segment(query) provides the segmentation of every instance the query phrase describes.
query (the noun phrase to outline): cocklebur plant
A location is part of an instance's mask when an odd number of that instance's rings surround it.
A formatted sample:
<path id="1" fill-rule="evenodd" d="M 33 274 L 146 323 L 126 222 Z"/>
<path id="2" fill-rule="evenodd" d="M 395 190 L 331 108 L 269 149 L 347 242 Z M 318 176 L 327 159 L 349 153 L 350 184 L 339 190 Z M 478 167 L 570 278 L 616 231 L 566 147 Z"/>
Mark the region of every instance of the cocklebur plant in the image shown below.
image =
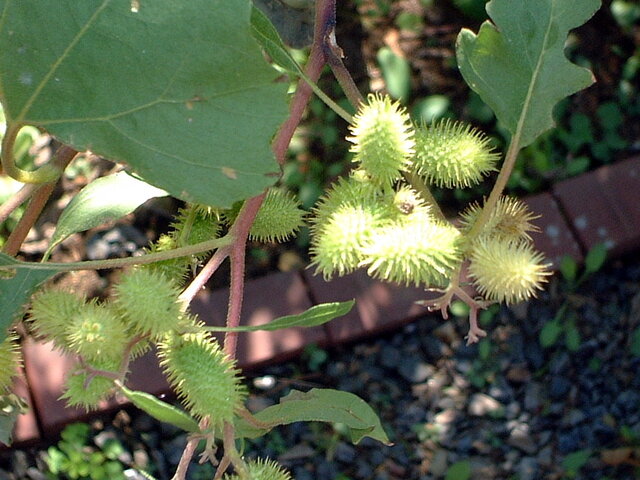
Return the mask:
<path id="1" fill-rule="evenodd" d="M 278 242 L 296 234 L 304 215 L 291 196 L 274 188 L 294 131 L 313 92 L 350 124 L 354 171 L 336 181 L 316 207 L 311 220 L 313 268 L 326 277 L 347 274 L 361 267 L 378 279 L 443 290 L 443 296 L 425 303 L 445 315 L 454 296 L 471 306 L 469 342 L 485 334 L 476 324 L 477 311 L 492 301 L 516 302 L 531 295 L 545 281 L 544 263 L 531 245 L 533 212 L 502 194 L 519 150 L 553 125 L 551 112 L 557 101 L 593 83 L 591 73 L 568 62 L 562 51 L 567 32 L 585 22 L 598 8 L 599 0 L 492 0 L 486 5 L 490 18 L 476 34 L 463 29 L 457 40 L 457 62 L 465 80 L 493 110 L 512 138 L 501 165 L 483 135 L 457 121 L 416 126 L 403 107 L 380 94 L 363 100 L 342 61 L 335 35 L 335 0 L 317 0 L 314 41 L 304 70 L 291 56 L 268 19 L 247 0 L 138 1 L 0 0 L 0 99 L 7 123 L 2 138 L 2 170 L 26 186 L 0 208 L 2 221 L 28 199 L 32 200 L 0 253 L 0 324 L 3 330 L 20 321 L 32 295 L 29 329 L 78 361 L 63 394 L 68 403 L 94 409 L 113 395 L 120 395 L 162 421 L 173 423 L 191 434 L 174 478 L 184 479 L 197 443 L 205 440 L 204 458 L 218 465 L 215 479 L 268 480 L 288 479 L 289 475 L 270 461 L 245 462 L 237 441 L 258 437 L 274 427 L 302 420 L 347 424 L 354 444 L 366 436 L 389 443 L 379 419 L 365 402 L 349 393 L 326 389 L 290 392 L 277 405 L 252 413 L 242 404 L 246 395 L 236 364 L 237 336 L 247 330 L 318 326 L 349 311 L 354 302 L 317 305 L 300 314 L 283 317 L 261 326 L 240 326 L 247 239 Z M 125 216 L 148 199 L 171 195 L 187 203 L 172 228 L 141 256 L 62 264 L 48 261 L 64 238 Z M 15 260 L 29 229 L 35 224 L 58 177 L 79 151 L 89 151 L 123 165 L 122 170 L 89 183 L 64 209 L 42 263 Z M 230 258 L 229 301 L 222 345 L 212 338 L 213 329 L 190 314 L 188 305 L 226 258 Z M 126 387 L 130 361 L 156 345 L 162 367 L 185 406 L 183 410 Z M 54 276 L 72 270 L 122 268 L 109 299 L 98 301 L 39 287 Z M 457 226 L 445 219 L 428 186 L 463 188 L 480 181 L 499 169 L 493 190 L 481 206 L 470 206 Z M 39 127 L 63 145 L 49 162 L 33 171 L 15 163 L 15 143 L 24 125 Z M 357 113 L 353 117 L 324 94 L 314 82 L 328 63 Z M 480 297 L 476 299 L 459 285 L 466 267 Z M 290 98 L 282 74 L 301 78 L 299 86 Z M 33 28 L 34 18 L 44 18 L 48 20 Z M 224 451 L 215 458 L 220 441 Z"/>

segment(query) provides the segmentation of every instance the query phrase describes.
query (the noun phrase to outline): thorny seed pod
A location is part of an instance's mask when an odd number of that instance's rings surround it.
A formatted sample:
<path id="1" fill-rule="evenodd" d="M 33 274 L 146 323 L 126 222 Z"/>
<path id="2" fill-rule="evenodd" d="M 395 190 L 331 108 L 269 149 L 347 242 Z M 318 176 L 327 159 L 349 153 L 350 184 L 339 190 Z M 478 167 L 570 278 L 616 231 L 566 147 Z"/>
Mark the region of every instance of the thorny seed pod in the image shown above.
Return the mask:
<path id="1" fill-rule="evenodd" d="M 551 274 L 549 270 L 550 264 L 542 263 L 544 259 L 542 254 L 538 252 L 528 243 L 483 237 L 474 244 L 470 259 L 469 274 L 479 293 L 487 300 L 511 304 L 526 300 L 534 295 Z"/>
<path id="2" fill-rule="evenodd" d="M 210 416 L 213 428 L 221 429 L 225 422 L 233 422 L 235 409 L 241 406 L 246 396 L 246 391 L 234 366 L 234 362 L 227 357 L 213 338 L 206 331 L 201 333 L 169 334 L 164 341 L 159 344 L 159 353 L 160 363 L 169 381 L 192 414 L 200 418 Z"/>
<path id="3" fill-rule="evenodd" d="M 125 318 L 127 323 L 136 334 L 150 334 L 152 338 L 158 338 L 175 327 L 182 314 L 181 308 L 178 298 L 180 290 L 176 282 L 159 271 L 142 268 L 133 268 L 121 276 L 114 289 L 114 303 Z"/>
<path id="4" fill-rule="evenodd" d="M 456 188 L 463 188 L 479 183 L 483 176 L 494 170 L 499 155 L 492 151 L 488 138 L 478 131 L 461 122 L 455 122 L 448 119 L 436 123 L 430 127 L 422 126 L 416 132 L 416 154 L 414 160 L 414 167 L 419 175 L 423 176 L 431 183 L 439 187 Z"/>
<path id="5" fill-rule="evenodd" d="M 346 139 L 354 144 L 350 151 L 355 153 L 354 162 L 359 163 L 364 170 L 371 175 L 373 181 L 383 185 L 390 185 L 401 177 L 401 172 L 406 171 L 415 146 L 413 130 L 408 113 L 397 103 L 392 103 L 389 97 L 370 94 L 367 99 L 367 103 L 363 105 L 355 116 L 353 124 L 350 128 L 352 135 Z"/>

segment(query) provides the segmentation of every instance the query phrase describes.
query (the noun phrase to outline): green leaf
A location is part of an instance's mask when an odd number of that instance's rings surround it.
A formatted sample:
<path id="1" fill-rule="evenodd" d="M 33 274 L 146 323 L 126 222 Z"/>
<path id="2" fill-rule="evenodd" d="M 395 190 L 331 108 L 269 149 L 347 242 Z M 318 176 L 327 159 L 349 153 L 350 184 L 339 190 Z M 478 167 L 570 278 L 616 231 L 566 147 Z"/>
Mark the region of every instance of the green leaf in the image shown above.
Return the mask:
<path id="1" fill-rule="evenodd" d="M 128 399 L 136 406 L 154 418 L 160 421 L 171 424 L 183 430 L 194 433 L 201 431 L 196 420 L 195 420 L 185 412 L 156 398 L 156 397 L 145 392 L 137 391 L 133 391 L 123 386 L 120 389 L 127 399 Z"/>
<path id="2" fill-rule="evenodd" d="M 606 259 L 607 253 L 607 249 L 604 243 L 600 243 L 593 246 L 588 252 L 585 258 L 585 274 L 591 274 L 597 272 L 603 265 Z"/>
<path id="3" fill-rule="evenodd" d="M 254 6 L 251 13 L 251 21 L 252 31 L 255 39 L 265 50 L 274 62 L 286 71 L 299 75 L 303 75 L 303 71 L 298 64 L 293 58 L 283 43 L 278 32 L 265 14 L 259 9 Z"/>
<path id="4" fill-rule="evenodd" d="M 6 394 L 0 396 L 0 444 L 10 445 L 12 440 L 12 435 L 15 423 L 17 419 L 18 415 L 26 413 L 28 410 L 28 406 L 24 399 L 14 394 Z"/>
<path id="5" fill-rule="evenodd" d="M 542 133 L 554 126 L 552 111 L 556 103 L 565 97 L 592 84 L 594 79 L 590 71 L 569 62 L 564 54 L 564 46 L 568 31 L 581 25 L 589 19 L 600 7 L 600 0 L 493 0 L 487 4 L 487 12 L 494 23 L 484 21 L 477 36 L 468 29 L 463 29 L 458 36 L 456 48 L 458 64 L 465 81 L 494 111 L 498 119 L 512 135 L 521 148 L 530 144 Z"/>
<path id="6" fill-rule="evenodd" d="M 44 270 L 18 269 L 4 269 L 23 263 L 5 254 L 0 253 L 0 342 L 5 339 L 8 327 L 17 320 L 24 314 L 25 306 L 31 296 L 40 285 L 59 271 L 54 269 Z"/>
<path id="7" fill-rule="evenodd" d="M 574 476 L 578 474 L 580 469 L 583 467 L 592 455 L 594 453 L 588 449 L 584 449 L 569 454 L 564 457 L 562 461 L 562 466 L 565 471 L 570 475 Z"/>
<path id="8" fill-rule="evenodd" d="M 385 82 L 387 90 L 392 98 L 406 100 L 409 95 L 411 87 L 411 72 L 409 63 L 406 59 L 397 55 L 389 47 L 382 47 L 377 54 L 377 60 L 380 66 Z"/>
<path id="9" fill-rule="evenodd" d="M 388 445 L 390 444 L 389 440 L 381 425 L 380 420 L 368 404 L 354 394 L 330 389 L 312 389 L 308 392 L 293 391 L 281 399 L 279 404 L 267 408 L 255 414 L 255 418 L 267 426 L 259 428 L 250 424 L 245 419 L 239 419 L 236 428 L 236 435 L 241 438 L 256 438 L 263 435 L 277 425 L 284 425 L 300 421 L 308 421 L 337 422 L 349 426 L 352 442 L 357 444 L 361 439 L 367 436 Z"/>
<path id="10" fill-rule="evenodd" d="M 575 259 L 568 255 L 566 255 L 561 258 L 559 268 L 562 275 L 567 282 L 571 284 L 576 280 L 577 272 L 577 263 Z"/>
<path id="11" fill-rule="evenodd" d="M 243 326 L 230 328 L 226 327 L 205 327 L 211 331 L 219 331 L 223 332 L 234 331 L 241 331 L 245 332 L 256 331 L 271 331 L 295 327 L 312 327 L 321 325 L 328 322 L 337 317 L 342 316 L 349 312 L 355 303 L 352 299 L 351 301 L 320 304 L 312 307 L 300 314 L 281 317 L 263 325 L 249 326 Z"/>
<path id="12" fill-rule="evenodd" d="M 113 161 L 128 163 L 147 181 L 186 201 L 229 207 L 236 201 L 258 194 L 275 181 L 278 168 L 270 148 L 270 140 L 287 114 L 287 84 L 275 82 L 278 74 L 264 59 L 262 52 L 252 36 L 250 0 L 193 0 L 186 2 L 159 0 L 139 3 L 139 8 L 132 8 L 131 0 L 24 0 L 17 2 L 0 0 L 0 87 L 7 123 L 16 125 L 31 124 L 44 128 L 63 142 L 81 150 L 88 149 Z"/>
<path id="13" fill-rule="evenodd" d="M 547 348 L 553 346 L 557 341 L 559 337 L 562 332 L 562 328 L 558 320 L 554 319 L 545 323 L 543 327 L 540 332 L 539 339 L 542 347 Z"/>
<path id="14" fill-rule="evenodd" d="M 89 230 L 106 222 L 118 219 L 132 212 L 139 206 L 151 198 L 169 195 L 166 191 L 159 189 L 133 177 L 125 172 L 121 171 L 112 175 L 100 178 L 92 182 L 84 188 L 75 196 L 62 213 L 59 219 L 45 256 L 46 258 L 54 247 L 73 233 Z"/>
<path id="15" fill-rule="evenodd" d="M 459 461 L 451 465 L 448 469 L 444 480 L 467 480 L 471 478 L 472 469 L 471 468 L 471 463 L 467 460 L 462 460 L 464 461 Z"/>
<path id="16" fill-rule="evenodd" d="M 571 352 L 577 352 L 580 347 L 581 343 L 581 337 L 579 331 L 576 326 L 573 320 L 567 327 L 565 333 L 565 344 L 567 348 Z"/>

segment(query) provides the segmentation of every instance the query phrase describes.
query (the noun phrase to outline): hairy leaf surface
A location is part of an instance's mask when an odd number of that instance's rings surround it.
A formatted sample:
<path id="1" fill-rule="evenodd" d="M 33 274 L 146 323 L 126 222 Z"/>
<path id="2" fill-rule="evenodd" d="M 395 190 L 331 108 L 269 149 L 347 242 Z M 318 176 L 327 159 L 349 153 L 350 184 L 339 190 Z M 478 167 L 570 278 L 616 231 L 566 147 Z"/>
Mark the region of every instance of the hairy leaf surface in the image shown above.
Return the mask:
<path id="1" fill-rule="evenodd" d="M 591 85 L 595 81 L 591 72 L 568 61 L 564 53 L 565 42 L 569 31 L 587 21 L 600 8 L 600 0 L 493 0 L 487 4 L 487 11 L 493 22 L 485 21 L 477 35 L 464 28 L 458 36 L 456 49 L 459 68 L 467 84 L 488 104 L 521 147 L 531 144 L 541 133 L 554 126 L 552 110 L 559 100 Z"/>
<path id="2" fill-rule="evenodd" d="M 89 149 L 112 160 L 129 164 L 146 180 L 184 200 L 226 207 L 237 201 L 257 194 L 275 181 L 278 168 L 270 148 L 270 140 L 287 113 L 286 84 L 276 83 L 277 72 L 264 61 L 262 52 L 252 36 L 250 0 L 191 0 L 187 2 L 160 0 L 133 3 L 129 0 L 0 0 L 0 89 L 7 122 L 14 125 L 30 124 L 42 127 L 76 149 Z"/>

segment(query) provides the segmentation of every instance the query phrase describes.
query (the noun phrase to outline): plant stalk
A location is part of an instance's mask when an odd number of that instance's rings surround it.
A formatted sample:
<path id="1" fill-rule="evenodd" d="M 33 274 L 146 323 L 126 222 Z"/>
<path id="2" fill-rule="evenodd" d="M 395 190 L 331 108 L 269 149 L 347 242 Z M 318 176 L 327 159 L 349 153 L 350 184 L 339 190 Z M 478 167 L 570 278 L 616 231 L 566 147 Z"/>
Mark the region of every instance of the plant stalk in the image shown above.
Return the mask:
<path id="1" fill-rule="evenodd" d="M 23 262 L 19 261 L 15 264 L 7 265 L 0 265 L 0 270 L 7 269 L 24 268 L 36 270 L 53 270 L 61 272 L 80 270 L 96 270 L 116 268 L 142 264 L 148 264 L 160 261 L 192 255 L 227 246 L 233 242 L 233 238 L 228 235 L 220 238 L 211 240 L 180 248 L 133 257 L 111 259 L 103 260 L 62 263 L 49 262 L 45 263 Z"/>
<path id="2" fill-rule="evenodd" d="M 37 184 L 25 184 L 5 202 L 0 207 L 0 224 L 6 221 L 9 216 L 21 205 L 29 199 L 40 186 Z"/>
<path id="3" fill-rule="evenodd" d="M 15 256 L 19 251 L 29 232 L 39 217 L 55 187 L 59 174 L 49 182 L 36 189 L 23 215 L 15 228 L 11 233 L 2 251 L 8 255 Z M 47 165 L 57 171 L 62 172 L 75 156 L 78 152 L 70 147 L 62 146 L 56 151 L 55 158 Z M 12 144 L 9 148 L 13 148 Z"/>
<path id="4" fill-rule="evenodd" d="M 403 175 L 408 183 L 412 186 L 427 204 L 431 206 L 432 211 L 437 218 L 443 221 L 447 221 L 447 220 L 438 203 L 432 194 L 429 188 L 420 176 L 412 171 L 410 172 L 404 172 Z"/>
<path id="5" fill-rule="evenodd" d="M 491 214 L 504 190 L 515 165 L 516 160 L 520 149 L 519 144 L 519 140 L 520 136 L 518 132 L 512 139 L 509 145 L 505 158 L 505 160 L 490 194 L 488 198 L 485 202 L 481 212 L 467 235 L 468 242 L 469 244 L 478 236 L 489 219 Z"/>

